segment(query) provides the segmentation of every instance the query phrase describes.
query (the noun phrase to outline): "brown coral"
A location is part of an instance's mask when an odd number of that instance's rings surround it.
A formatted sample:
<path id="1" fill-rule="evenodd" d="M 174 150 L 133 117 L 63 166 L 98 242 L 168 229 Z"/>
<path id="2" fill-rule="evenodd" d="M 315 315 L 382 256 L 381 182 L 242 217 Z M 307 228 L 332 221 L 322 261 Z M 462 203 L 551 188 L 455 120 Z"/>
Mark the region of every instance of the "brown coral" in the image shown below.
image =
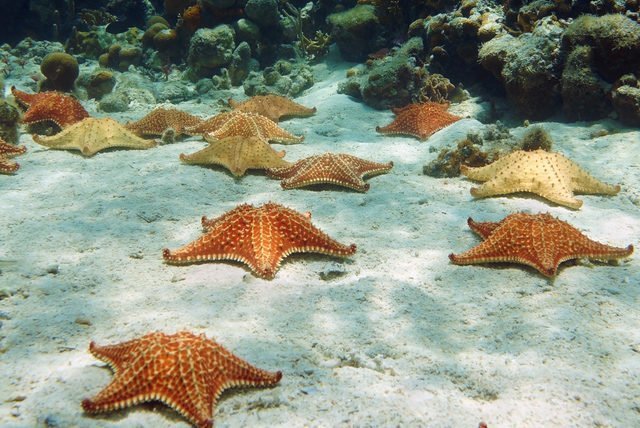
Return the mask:
<path id="1" fill-rule="evenodd" d="M 47 78 L 42 83 L 41 90 L 57 90 L 67 92 L 71 91 L 79 74 L 79 66 L 77 60 L 72 55 L 62 52 L 53 52 L 45 56 L 42 61 L 40 67 L 42 74 Z"/>

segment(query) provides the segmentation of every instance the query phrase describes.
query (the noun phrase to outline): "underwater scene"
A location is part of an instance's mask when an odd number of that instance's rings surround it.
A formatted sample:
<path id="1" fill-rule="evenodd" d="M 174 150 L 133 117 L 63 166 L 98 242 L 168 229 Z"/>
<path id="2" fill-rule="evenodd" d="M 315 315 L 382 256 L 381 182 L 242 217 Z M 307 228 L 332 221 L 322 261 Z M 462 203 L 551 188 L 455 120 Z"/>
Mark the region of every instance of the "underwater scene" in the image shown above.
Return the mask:
<path id="1" fill-rule="evenodd" d="M 4 1 L 0 27 L 0 427 L 468 427 L 640 427 L 640 263 L 634 249 L 640 242 L 640 16 L 638 0 L 54 0 Z"/>

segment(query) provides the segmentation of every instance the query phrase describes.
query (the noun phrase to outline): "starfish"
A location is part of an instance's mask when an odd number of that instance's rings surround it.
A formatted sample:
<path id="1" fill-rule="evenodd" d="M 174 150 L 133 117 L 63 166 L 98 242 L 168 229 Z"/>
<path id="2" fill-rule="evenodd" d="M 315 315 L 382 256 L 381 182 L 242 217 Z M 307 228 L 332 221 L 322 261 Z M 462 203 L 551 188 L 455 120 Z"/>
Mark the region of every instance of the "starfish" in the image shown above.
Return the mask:
<path id="1" fill-rule="evenodd" d="M 292 135 L 264 116 L 256 113 L 245 113 L 241 111 L 233 111 L 221 113 L 206 120 L 199 125 L 186 128 L 186 133 L 193 135 L 203 135 L 208 142 L 230 136 L 258 137 L 266 142 L 271 141 L 286 144 L 301 142 L 305 137 Z"/>
<path id="2" fill-rule="evenodd" d="M 22 122 L 27 125 L 30 125 L 45 121 L 51 121 L 60 128 L 63 129 L 84 119 L 90 116 L 76 98 L 57 91 L 50 91 L 33 94 L 29 94 L 12 87 L 11 91 L 19 105 L 27 108 L 22 118 Z"/>
<path id="3" fill-rule="evenodd" d="M 473 180 L 485 182 L 481 187 L 471 189 L 471 194 L 475 197 L 483 197 L 508 194 L 518 192 L 529 192 L 534 193 L 554 203 L 575 209 L 580 208 L 583 202 L 574 197 L 573 192 L 592 194 L 616 195 L 619 191 L 621 186 L 612 186 L 599 181 L 590 175 L 575 163 L 559 153 L 548 152 L 539 149 L 534 151 L 517 150 L 483 167 L 473 167 L 461 166 L 461 173 Z"/>
<path id="4" fill-rule="evenodd" d="M 580 258 L 603 260 L 619 259 L 630 256 L 634 250 L 632 244 L 625 248 L 614 247 L 591 240 L 571 225 L 548 214 L 536 214 L 516 213 L 508 216 L 499 222 L 476 222 L 469 217 L 468 226 L 485 240 L 482 243 L 468 251 L 458 255 L 450 254 L 449 258 L 455 264 L 463 265 L 480 263 L 511 262 L 529 265 L 548 277 L 555 276 L 558 266 L 564 261 Z"/>
<path id="5" fill-rule="evenodd" d="M 436 132 L 448 126 L 462 118 L 447 112 L 448 104 L 437 103 L 433 102 L 427 102 L 425 103 L 414 103 L 400 108 L 392 109 L 397 116 L 391 124 L 383 127 L 376 127 L 376 131 L 383 134 L 396 135 L 408 135 L 422 140 L 426 139 Z"/>
<path id="6" fill-rule="evenodd" d="M 186 127 L 196 126 L 204 120 L 199 117 L 195 116 L 183 111 L 173 108 L 166 108 L 160 107 L 155 109 L 139 120 L 134 122 L 127 123 L 125 127 L 137 135 L 142 137 L 147 136 L 160 136 L 169 128 L 173 129 L 177 135 L 183 134 Z"/>
<path id="7" fill-rule="evenodd" d="M 94 413 L 111 411 L 150 401 L 159 400 L 171 407 L 196 426 L 202 428 L 213 426 L 213 415 L 217 401 L 222 392 L 229 388 L 244 386 L 264 387 L 276 385 L 282 377 L 282 372 L 269 372 L 253 366 L 244 360 L 234 355 L 220 345 L 204 336 L 184 331 L 171 335 L 158 332 L 151 333 L 136 339 L 113 345 L 100 346 L 91 341 L 89 350 L 95 357 L 107 363 L 114 372 L 114 378 L 111 383 L 93 398 L 82 400 L 82 407 L 88 413 Z"/>
<path id="8" fill-rule="evenodd" d="M 309 157 L 298 161 L 294 165 L 278 168 L 270 168 L 266 171 L 270 177 L 282 179 L 281 184 L 282 188 L 289 189 L 324 183 L 342 186 L 365 193 L 369 188 L 369 184 L 364 182 L 363 177 L 388 172 L 393 166 L 393 162 L 385 163 L 379 163 L 366 160 L 347 154 L 326 153 Z"/>
<path id="9" fill-rule="evenodd" d="M 316 113 L 316 107 L 309 108 L 299 104 L 285 97 L 269 94 L 271 95 L 263 95 L 255 96 L 243 102 L 238 102 L 229 97 L 228 102 L 230 106 L 237 111 L 249 112 L 261 114 L 274 122 L 278 122 L 281 120 L 292 117 L 309 117 Z"/>
<path id="10" fill-rule="evenodd" d="M 11 144 L 7 143 L 0 137 L 0 174 L 11 174 L 19 169 L 19 164 L 15 162 L 11 162 L 9 159 L 26 152 L 26 146 L 15 146 Z"/>
<path id="11" fill-rule="evenodd" d="M 236 176 L 240 176 L 244 175 L 247 169 L 259 169 L 283 167 L 289 166 L 290 163 L 282 159 L 285 155 L 285 151 L 277 152 L 267 143 L 256 137 L 250 137 L 232 136 L 215 141 L 205 148 L 190 155 L 180 154 L 180 160 L 188 164 L 208 164 L 221 165 L 228 169 Z"/>
<path id="12" fill-rule="evenodd" d="M 151 141 L 140 138 L 114 120 L 109 118 L 88 118 L 65 129 L 61 132 L 53 136 L 42 136 L 34 135 L 33 138 L 36 143 L 55 149 L 71 149 L 80 150 L 84 156 L 92 156 L 96 153 L 105 149 L 116 147 L 123 147 L 137 149 L 145 149 L 153 147 L 156 145 L 155 141 Z"/>
<path id="13" fill-rule="evenodd" d="M 342 257 L 354 254 L 356 250 L 355 244 L 348 246 L 339 243 L 311 224 L 311 213 L 303 214 L 274 203 L 268 203 L 257 208 L 247 204 L 243 204 L 215 219 L 202 218 L 202 223 L 205 233 L 201 238 L 173 252 L 163 249 L 163 257 L 168 264 L 182 264 L 218 260 L 232 260 L 244 263 L 259 276 L 268 279 L 273 278 L 282 260 L 292 253 L 310 252 Z"/>

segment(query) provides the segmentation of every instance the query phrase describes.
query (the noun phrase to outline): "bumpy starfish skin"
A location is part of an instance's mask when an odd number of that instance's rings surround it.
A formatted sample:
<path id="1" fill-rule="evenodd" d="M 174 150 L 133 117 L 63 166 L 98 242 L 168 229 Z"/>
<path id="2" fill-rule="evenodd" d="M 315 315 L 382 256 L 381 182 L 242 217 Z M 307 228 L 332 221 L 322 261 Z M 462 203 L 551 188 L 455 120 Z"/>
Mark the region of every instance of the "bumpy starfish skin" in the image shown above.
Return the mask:
<path id="1" fill-rule="evenodd" d="M 15 146 L 6 142 L 0 138 L 0 174 L 11 174 L 15 172 L 19 169 L 20 165 L 18 163 L 10 161 L 9 159 L 26 152 L 26 146 Z"/>
<path id="2" fill-rule="evenodd" d="M 311 224 L 310 214 L 304 215 L 286 207 L 271 202 L 257 208 L 247 204 L 243 204 L 215 219 L 202 218 L 202 224 L 205 231 L 203 236 L 190 244 L 175 251 L 163 250 L 163 256 L 166 262 L 172 264 L 183 264 L 219 260 L 232 260 L 244 263 L 259 276 L 268 279 L 273 278 L 282 260 L 291 253 L 318 253 L 341 257 L 345 257 L 355 253 L 356 248 L 354 244 L 347 246 L 337 242 Z"/>
<path id="3" fill-rule="evenodd" d="M 228 101 L 230 107 L 237 111 L 257 113 L 262 115 L 275 122 L 292 117 L 309 117 L 316 113 L 316 107 L 309 108 L 299 104 L 285 97 L 277 95 L 260 95 L 252 97 L 248 100 L 242 102 L 238 102 L 230 98 Z"/>
<path id="4" fill-rule="evenodd" d="M 114 345 L 100 346 L 91 341 L 89 350 L 97 358 L 107 363 L 114 372 L 114 378 L 111 383 L 92 399 L 82 400 L 82 408 L 89 413 L 106 412 L 131 406 L 139 403 L 158 400 L 173 408 L 198 428 L 213 427 L 213 415 L 218 398 L 225 389 L 243 386 L 263 387 L 276 385 L 282 377 L 282 372 L 269 372 L 253 366 L 231 353 L 220 345 L 202 335 L 197 335 L 185 331 L 170 335 L 159 332 L 151 333 L 136 339 Z"/>
<path id="5" fill-rule="evenodd" d="M 284 151 L 277 152 L 267 143 L 256 137 L 244 137 L 234 136 L 215 141 L 205 148 L 190 155 L 180 154 L 180 160 L 188 164 L 211 164 L 224 166 L 236 176 L 240 176 L 244 175 L 247 169 L 261 169 L 283 167 L 289 166 L 290 163 L 282 159 L 285 154 Z"/>
<path id="6" fill-rule="evenodd" d="M 67 127 L 89 117 L 88 113 L 76 98 L 57 91 L 51 91 L 33 94 L 29 94 L 12 87 L 11 91 L 19 105 L 26 106 L 27 109 L 22 118 L 22 122 L 28 125 L 44 121 L 51 121 L 61 128 Z"/>
<path id="7" fill-rule="evenodd" d="M 173 129 L 177 135 L 184 133 L 185 128 L 196 126 L 201 123 L 204 119 L 174 108 L 168 108 L 158 107 L 137 121 L 128 123 L 124 127 L 140 136 L 160 136 L 169 128 Z"/>
<path id="8" fill-rule="evenodd" d="M 219 114 L 206 120 L 198 126 L 186 128 L 186 132 L 191 135 L 203 135 L 206 140 L 210 142 L 214 140 L 232 136 L 257 137 L 266 142 L 271 141 L 285 144 L 289 144 L 301 142 L 304 138 L 303 136 L 296 136 L 279 127 L 278 125 L 264 116 L 254 113 L 246 113 L 239 111 L 232 111 Z"/>
<path id="9" fill-rule="evenodd" d="M 393 167 L 393 163 L 379 163 L 366 160 L 347 154 L 324 153 L 303 159 L 290 166 L 282 168 L 271 168 L 267 170 L 268 175 L 275 178 L 283 179 L 281 183 L 282 188 L 287 189 L 302 187 L 315 184 L 333 184 L 353 189 L 357 191 L 364 192 L 370 188 L 369 184 L 363 181 L 363 177 L 387 172 Z"/>
<path id="10" fill-rule="evenodd" d="M 444 128 L 461 119 L 460 117 L 451 114 L 447 112 L 448 104 L 444 104 L 431 102 L 410 104 L 401 108 L 393 109 L 396 117 L 392 123 L 383 127 L 376 127 L 376 131 L 383 134 L 394 135 L 406 135 L 421 139 L 426 139 L 436 132 Z"/>
<path id="11" fill-rule="evenodd" d="M 499 262 L 511 262 L 523 264 L 533 267 L 543 274 L 550 277 L 555 275 L 558 267 L 562 262 L 573 259 L 582 258 L 601 260 L 611 260 L 627 257 L 633 253 L 633 245 L 624 248 L 614 247 L 591 240 L 571 225 L 548 214 L 534 214 L 516 213 L 508 216 L 499 222 L 476 222 L 469 218 L 468 223 L 469 227 L 484 239 L 482 243 L 468 251 L 458 255 L 450 254 L 449 258 L 456 265 Z"/>
<path id="12" fill-rule="evenodd" d="M 560 205 L 575 209 L 580 208 L 583 202 L 573 197 L 573 192 L 595 194 L 616 195 L 620 190 L 620 186 L 614 186 L 606 184 L 594 178 L 572 161 L 560 154 L 542 150 L 528 151 L 519 150 L 511 153 L 486 166 L 476 168 L 461 166 L 461 173 L 473 180 L 484 182 L 480 187 L 471 189 L 471 194 L 475 197 L 483 197 L 508 194 L 518 192 L 531 192 Z"/>
<path id="13" fill-rule="evenodd" d="M 145 149 L 153 147 L 157 144 L 151 140 L 146 140 L 137 136 L 114 120 L 109 118 L 88 118 L 65 129 L 58 134 L 48 137 L 35 135 L 33 138 L 35 142 L 53 149 L 65 149 L 80 150 L 84 156 L 92 156 L 99 151 L 110 148 L 119 147 L 137 149 Z"/>

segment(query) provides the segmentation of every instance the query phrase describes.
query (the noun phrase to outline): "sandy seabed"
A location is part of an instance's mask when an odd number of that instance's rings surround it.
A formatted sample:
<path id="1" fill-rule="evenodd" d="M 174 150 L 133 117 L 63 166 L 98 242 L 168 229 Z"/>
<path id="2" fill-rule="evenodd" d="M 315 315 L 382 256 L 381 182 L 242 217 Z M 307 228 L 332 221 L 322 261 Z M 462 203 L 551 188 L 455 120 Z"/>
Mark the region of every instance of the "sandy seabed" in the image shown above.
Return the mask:
<path id="1" fill-rule="evenodd" d="M 616 246 L 637 245 L 640 237 L 640 131 L 626 128 L 593 139 L 594 129 L 619 125 L 612 121 L 572 124 L 542 123 L 555 142 L 553 146 L 605 182 L 622 185 L 621 193 L 612 197 L 579 195 L 585 205 L 577 212 L 523 195 L 475 200 L 468 193 L 474 184 L 464 178 L 438 179 L 423 175 L 421 167 L 482 123 L 466 118 L 423 142 L 412 138 L 380 136 L 374 129 L 391 121 L 392 113 L 375 111 L 335 91 L 349 64 L 328 64 L 315 67 L 318 83 L 296 101 L 319 109 L 315 117 L 285 121 L 281 126 L 306 138 L 303 144 L 284 146 L 289 161 L 328 151 L 349 153 L 371 160 L 396 164 L 390 173 L 368 179 L 371 189 L 365 194 L 337 189 L 283 191 L 278 182 L 257 171 L 237 180 L 223 169 L 181 165 L 177 155 L 201 149 L 206 143 L 194 138 L 144 151 L 113 150 L 86 159 L 75 152 L 49 150 L 34 143 L 26 133 L 20 141 L 28 147 L 16 176 L 0 176 L 0 427 L 187 427 L 187 422 L 169 407 L 153 402 L 93 417 L 84 414 L 79 402 L 98 393 L 113 378 L 110 370 L 87 352 L 90 340 L 109 345 L 154 331 L 203 333 L 260 368 L 283 371 L 283 381 L 275 388 L 226 391 L 220 399 L 214 417 L 215 426 L 395 426 L 476 427 L 483 420 L 491 427 L 592 426 L 632 427 L 640 425 L 640 265 L 637 254 L 618 264 L 564 263 L 553 281 L 524 266 L 453 266 L 446 255 L 464 251 L 481 242 L 466 225 L 467 217 L 494 222 L 515 211 L 549 212 L 577 227 L 593 239 Z M 201 235 L 200 216 L 216 217 L 242 203 L 261 204 L 270 200 L 312 215 L 313 224 L 344 244 L 356 243 L 358 252 L 347 260 L 308 254 L 288 256 L 273 281 L 261 280 L 242 265 L 222 262 L 185 266 L 164 265 L 161 248 L 176 249 Z M 208 117 L 218 111 L 205 103 L 183 103 L 176 107 Z M 122 121 L 142 117 L 151 107 L 111 116 Z M 90 114 L 104 117 L 89 103 Z"/>

